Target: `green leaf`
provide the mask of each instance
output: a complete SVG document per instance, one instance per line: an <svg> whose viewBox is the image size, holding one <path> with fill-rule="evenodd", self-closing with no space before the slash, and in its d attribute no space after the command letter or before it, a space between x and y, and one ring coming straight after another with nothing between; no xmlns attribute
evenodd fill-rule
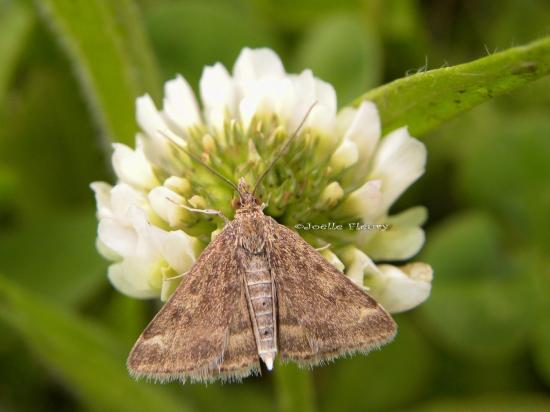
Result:
<svg viewBox="0 0 550 412"><path fill-rule="evenodd" d="M152 384L133 381L128 375L125 365L125 353L112 338L98 325L72 312L44 300L38 296L17 287L0 275L0 318L16 331L28 347L54 372L56 377L62 380L65 386L73 390L89 409L95 411L147 412L161 410L165 412L184 412L188 410L187 405L171 396L165 387L156 387Z"/></svg>
<svg viewBox="0 0 550 412"><path fill-rule="evenodd" d="M313 386L312 375L310 371L298 368L295 364L286 364L276 363L274 370L274 380L279 412L313 412L317 410L314 403L314 390Z"/></svg>
<svg viewBox="0 0 550 412"><path fill-rule="evenodd" d="M36 2L43 15L59 37L60 42L71 60L89 104L104 135L110 140L133 144L136 127L134 117L134 99L145 91L155 96L159 91L159 83L152 54L133 0L106 1L100 0L44 0Z"/></svg>
<svg viewBox="0 0 550 412"><path fill-rule="evenodd" d="M78 91L78 85L70 75L68 64L56 53L46 33L36 29L32 37L33 53L29 59L40 61L31 65L25 72L24 79L16 90L10 93L10 98L18 103L4 106L0 112L0 163L7 172L4 204L14 209L20 219L42 219L54 213L59 213L59 209L82 204L93 205L93 196L89 188L89 182L108 179L107 163L103 152L97 143L95 130L85 109L82 98ZM47 54L47 62L43 61L40 53Z"/></svg>
<svg viewBox="0 0 550 412"><path fill-rule="evenodd" d="M493 97L501 95L550 73L550 36L524 46L512 48L505 51L464 64L429 71L402 78L368 92L356 100L353 104L358 105L365 100L370 100L376 103L380 112L384 131L388 132L402 126L408 126L411 134L417 136L427 133L451 118Z"/></svg>
<svg viewBox="0 0 550 412"><path fill-rule="evenodd" d="M368 25L356 15L348 14L331 16L321 21L307 32L297 51L298 66L302 68L310 68L316 76L330 83L335 87L340 105L347 104L356 96L358 90L363 90L371 88L379 82L381 75L381 47L379 39L372 25Z"/></svg>
<svg viewBox="0 0 550 412"><path fill-rule="evenodd" d="M485 214L472 212L458 215L441 224L427 235L430 241L419 259L433 264L435 277L430 299L419 308L419 313L435 338L450 351L476 360L499 361L517 355L527 342L528 335L534 322L535 301L533 280L528 270L504 255L501 250L499 235L495 222Z"/></svg>
<svg viewBox="0 0 550 412"><path fill-rule="evenodd" d="M86 208L83 212L64 214L60 216L49 216L45 219L21 226L13 231L6 231L0 235L0 271L11 274L19 284L61 303L74 306L89 297L102 285L106 283L106 264L94 248L97 225L93 212Z"/></svg>
<svg viewBox="0 0 550 412"><path fill-rule="evenodd" d="M34 25L35 19L32 11L24 2L13 1L6 4L0 4L0 105L4 98L4 95L18 60L25 46Z"/></svg>

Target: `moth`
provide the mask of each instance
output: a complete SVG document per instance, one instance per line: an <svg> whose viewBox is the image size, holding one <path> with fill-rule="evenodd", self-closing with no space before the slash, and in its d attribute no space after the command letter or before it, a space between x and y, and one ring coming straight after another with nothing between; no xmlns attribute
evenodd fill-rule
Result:
<svg viewBox="0 0 550 412"><path fill-rule="evenodd" d="M162 382L174 380L207 382L218 380L234 381L261 372L260 359L270 371L277 355L283 361L293 361L303 366L317 365L343 355L368 352L392 340L396 333L396 324L389 314L367 293L326 260L323 256L296 233L263 213L264 206L255 194L258 184L284 152L303 124L301 124L256 183L252 192L243 178L235 185L230 182L238 194L235 216L206 248L182 280L176 291L141 334L130 353L127 363L130 374L137 378L143 377ZM206 209L205 213L220 213ZM224 180L229 180L210 169Z"/></svg>

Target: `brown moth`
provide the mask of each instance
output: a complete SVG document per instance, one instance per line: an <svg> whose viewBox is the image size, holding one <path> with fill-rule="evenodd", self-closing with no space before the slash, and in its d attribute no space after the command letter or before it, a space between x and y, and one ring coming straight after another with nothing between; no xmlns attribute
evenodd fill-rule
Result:
<svg viewBox="0 0 550 412"><path fill-rule="evenodd" d="M235 218L226 222L224 229L206 248L171 297L142 333L131 351L127 363L130 374L135 377L145 377L156 381L185 380L198 381L239 380L250 375L260 373L260 358L270 371L277 353L282 361L292 361L305 366L316 365L340 356L358 352L366 353L392 340L396 332L396 324L388 313L360 287L338 270L296 233L263 213L264 206L254 194L259 182L278 159L298 132L301 124L271 165L260 178L251 192L243 178L235 188L239 196ZM221 214L210 210L202 212Z"/></svg>

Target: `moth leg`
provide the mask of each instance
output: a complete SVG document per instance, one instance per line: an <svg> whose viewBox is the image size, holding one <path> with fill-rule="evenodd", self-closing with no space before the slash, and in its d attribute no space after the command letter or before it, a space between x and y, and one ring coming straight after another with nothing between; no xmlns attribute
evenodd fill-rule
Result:
<svg viewBox="0 0 550 412"><path fill-rule="evenodd" d="M322 251L328 249L332 246L330 243L327 244L321 247L314 249L317 251Z"/></svg>
<svg viewBox="0 0 550 412"><path fill-rule="evenodd" d="M165 278L164 280L170 280L177 279L186 275L189 271L187 271L178 275L173 276Z"/></svg>
<svg viewBox="0 0 550 412"><path fill-rule="evenodd" d="M176 205L189 211L193 212L219 216L223 221L224 219L225 224L227 224L231 221L220 211L211 209L199 209L190 207L186 205L175 203L172 199L166 198L167 200Z"/></svg>
<svg viewBox="0 0 550 412"><path fill-rule="evenodd" d="M200 209L192 208L188 206L184 205L178 205L192 212L194 212L212 215L216 215L223 219L225 223L226 224L227 224L231 221L220 211L211 209Z"/></svg>

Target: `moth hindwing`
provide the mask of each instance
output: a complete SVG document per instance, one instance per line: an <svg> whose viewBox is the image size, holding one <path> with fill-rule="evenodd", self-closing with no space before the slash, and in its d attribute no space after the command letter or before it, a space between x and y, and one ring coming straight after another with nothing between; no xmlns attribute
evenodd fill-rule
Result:
<svg viewBox="0 0 550 412"><path fill-rule="evenodd" d="M133 376L144 377L159 381L177 380L186 381L237 380L260 371L260 358L270 370L277 352L283 361L294 361L302 365L315 365L342 355L358 352L367 352L391 340L396 332L395 322L383 308L361 288L335 268L297 234L264 214L242 180L240 185L241 203L235 217L205 250L169 300L142 333L131 352L128 361L128 369Z"/></svg>

